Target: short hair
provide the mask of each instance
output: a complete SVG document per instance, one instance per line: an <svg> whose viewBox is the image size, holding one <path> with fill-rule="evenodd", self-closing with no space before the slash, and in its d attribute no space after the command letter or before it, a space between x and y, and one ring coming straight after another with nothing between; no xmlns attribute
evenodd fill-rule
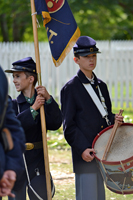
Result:
<svg viewBox="0 0 133 200"><path fill-rule="evenodd" d="M35 86L37 82L37 74L35 73L28 72L24 71L25 74L28 79L29 76L33 76L34 78L33 86L34 85Z"/></svg>
<svg viewBox="0 0 133 200"><path fill-rule="evenodd" d="M80 58L80 56L78 54L74 53L74 57Z"/></svg>

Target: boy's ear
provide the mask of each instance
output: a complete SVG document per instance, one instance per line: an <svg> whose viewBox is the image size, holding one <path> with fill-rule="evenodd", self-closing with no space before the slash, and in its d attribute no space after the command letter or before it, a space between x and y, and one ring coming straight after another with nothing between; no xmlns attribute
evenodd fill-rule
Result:
<svg viewBox="0 0 133 200"><path fill-rule="evenodd" d="M75 57L73 58L75 63L78 64L78 62L79 58Z"/></svg>
<svg viewBox="0 0 133 200"><path fill-rule="evenodd" d="M35 82L34 81L34 77L33 76L29 76L30 82L31 83Z"/></svg>

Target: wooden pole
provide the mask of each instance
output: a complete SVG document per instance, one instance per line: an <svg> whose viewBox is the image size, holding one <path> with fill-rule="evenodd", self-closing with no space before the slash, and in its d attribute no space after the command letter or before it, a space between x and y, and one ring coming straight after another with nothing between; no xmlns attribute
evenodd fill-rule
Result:
<svg viewBox="0 0 133 200"><path fill-rule="evenodd" d="M109 138L104 152L102 160L106 160L107 158L107 156L111 147L113 140L117 130L118 126L118 122L116 120L115 123L113 127L112 131ZM123 110L120 110L119 112L119 116L121 116L123 112Z"/></svg>
<svg viewBox="0 0 133 200"><path fill-rule="evenodd" d="M47 141L46 126L45 115L44 106L41 106L40 111L41 122L42 130L42 135L43 147L44 159L45 169L46 179L47 195L48 200L52 200L51 185L50 177L49 162L48 154ZM33 28L34 42L35 53L36 61L36 67L38 79L38 84L41 85L42 85L41 79L41 75L40 58L39 51L38 34L37 30L36 13L34 0L31 0L31 5L32 21ZM41 186L39 187L44 187L42 186Z"/></svg>

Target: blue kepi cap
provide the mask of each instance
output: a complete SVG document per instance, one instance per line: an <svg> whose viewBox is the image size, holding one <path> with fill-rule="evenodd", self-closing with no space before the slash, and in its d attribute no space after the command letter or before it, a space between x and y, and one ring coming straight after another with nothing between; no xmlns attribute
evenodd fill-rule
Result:
<svg viewBox="0 0 133 200"><path fill-rule="evenodd" d="M9 70L5 70L5 72L10 73L12 73L16 71L22 71L27 72L36 73L36 64L32 58L31 57L27 57L25 58L24 58L13 63L12 62L13 67Z"/></svg>
<svg viewBox="0 0 133 200"><path fill-rule="evenodd" d="M73 46L73 50L74 54L81 56L86 56L90 54L97 53L101 53L97 47L96 46L96 41L92 38L88 36L80 36L77 41L75 45Z"/></svg>

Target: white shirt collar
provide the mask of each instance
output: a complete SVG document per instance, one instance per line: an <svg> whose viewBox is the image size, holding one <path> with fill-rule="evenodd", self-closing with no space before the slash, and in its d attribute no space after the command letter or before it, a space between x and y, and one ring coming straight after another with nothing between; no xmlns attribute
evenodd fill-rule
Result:
<svg viewBox="0 0 133 200"><path fill-rule="evenodd" d="M87 77L86 78L91 82L89 83L94 84L94 74L93 77L91 79Z"/></svg>

